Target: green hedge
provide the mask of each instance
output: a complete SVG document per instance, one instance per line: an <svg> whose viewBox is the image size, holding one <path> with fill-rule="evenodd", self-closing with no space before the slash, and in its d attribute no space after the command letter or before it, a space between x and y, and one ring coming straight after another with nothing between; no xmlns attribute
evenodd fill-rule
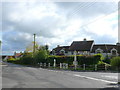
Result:
<svg viewBox="0 0 120 90"><path fill-rule="evenodd" d="M64 63L68 63L69 65L73 65L74 57L74 55L68 56L46 56L48 57L44 56L44 52L39 52L39 53L33 56L31 53L26 53L22 56L24 57L22 57L18 60L10 60L10 62L17 63L17 64L32 65L36 65L36 64L41 62L44 63L51 63L52 66L54 62L54 59L56 59L56 64ZM79 65L84 65L82 64L91 65L98 64L99 61L101 61L101 55L88 55L90 56L86 55L87 56L83 55L77 55L77 60Z"/></svg>
<svg viewBox="0 0 120 90"><path fill-rule="evenodd" d="M85 64L88 65L93 65L98 63L101 59L101 55L91 55L89 56L77 55L77 60L79 65ZM56 59L56 62L57 64L62 63L68 63L69 65L73 64L74 58L74 56L72 55L70 56L49 56L46 61L48 63L54 64L52 63L54 63L54 59Z"/></svg>

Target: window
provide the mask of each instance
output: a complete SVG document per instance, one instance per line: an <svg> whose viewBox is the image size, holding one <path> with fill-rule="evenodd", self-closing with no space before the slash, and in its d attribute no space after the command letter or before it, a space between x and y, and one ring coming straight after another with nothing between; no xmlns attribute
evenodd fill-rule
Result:
<svg viewBox="0 0 120 90"><path fill-rule="evenodd" d="M83 54L86 55L89 53L86 51L84 51Z"/></svg>
<svg viewBox="0 0 120 90"><path fill-rule="evenodd" d="M113 48L111 51L111 54L114 56L118 55L117 54L117 50Z"/></svg>
<svg viewBox="0 0 120 90"><path fill-rule="evenodd" d="M60 54L64 54L66 52L62 49L60 52Z"/></svg>
<svg viewBox="0 0 120 90"><path fill-rule="evenodd" d="M102 53L103 51L103 50L99 48L94 52L98 53Z"/></svg>
<svg viewBox="0 0 120 90"><path fill-rule="evenodd" d="M55 50L54 51L53 49L52 54L55 55Z"/></svg>

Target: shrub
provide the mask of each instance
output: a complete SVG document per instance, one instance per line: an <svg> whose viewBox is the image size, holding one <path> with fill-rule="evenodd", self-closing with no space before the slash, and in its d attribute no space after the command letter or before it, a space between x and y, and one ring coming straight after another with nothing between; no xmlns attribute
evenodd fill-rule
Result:
<svg viewBox="0 0 120 90"><path fill-rule="evenodd" d="M32 53L26 53L23 55L24 56L20 58L19 62L16 63L27 65L31 65L35 64L34 60L32 56Z"/></svg>
<svg viewBox="0 0 120 90"><path fill-rule="evenodd" d="M34 58L36 62L37 63L41 63L39 62L45 63L48 56L47 53L49 53L45 50L40 50L38 51L34 54Z"/></svg>
<svg viewBox="0 0 120 90"><path fill-rule="evenodd" d="M101 60L104 62L110 64L110 56L106 55L104 59L105 60Z"/></svg>
<svg viewBox="0 0 120 90"><path fill-rule="evenodd" d="M7 58L7 62L11 62L11 63L15 62L16 59L12 57L11 56L8 60Z"/></svg>
<svg viewBox="0 0 120 90"><path fill-rule="evenodd" d="M120 68L120 57L114 57L111 59L111 63L110 63L112 66Z"/></svg>

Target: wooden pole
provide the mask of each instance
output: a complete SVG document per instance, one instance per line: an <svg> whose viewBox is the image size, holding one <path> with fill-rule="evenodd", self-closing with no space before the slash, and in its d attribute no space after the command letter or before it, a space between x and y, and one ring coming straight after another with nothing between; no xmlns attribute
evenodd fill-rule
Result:
<svg viewBox="0 0 120 90"><path fill-rule="evenodd" d="M36 34L32 34L34 35L34 40L33 51L33 55L35 52L35 40Z"/></svg>

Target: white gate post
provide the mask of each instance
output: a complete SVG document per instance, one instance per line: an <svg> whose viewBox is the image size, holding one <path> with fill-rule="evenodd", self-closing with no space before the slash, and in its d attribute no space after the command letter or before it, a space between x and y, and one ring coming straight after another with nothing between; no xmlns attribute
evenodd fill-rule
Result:
<svg viewBox="0 0 120 90"><path fill-rule="evenodd" d="M97 71L97 63L95 66L95 71Z"/></svg>
<svg viewBox="0 0 120 90"><path fill-rule="evenodd" d="M50 67L50 63L48 63L48 67Z"/></svg>
<svg viewBox="0 0 120 90"><path fill-rule="evenodd" d="M85 64L83 64L83 70L85 70Z"/></svg>
<svg viewBox="0 0 120 90"><path fill-rule="evenodd" d="M66 62L66 69L68 69L68 64Z"/></svg>
<svg viewBox="0 0 120 90"><path fill-rule="evenodd" d="M62 63L60 63L60 70L62 67Z"/></svg>

